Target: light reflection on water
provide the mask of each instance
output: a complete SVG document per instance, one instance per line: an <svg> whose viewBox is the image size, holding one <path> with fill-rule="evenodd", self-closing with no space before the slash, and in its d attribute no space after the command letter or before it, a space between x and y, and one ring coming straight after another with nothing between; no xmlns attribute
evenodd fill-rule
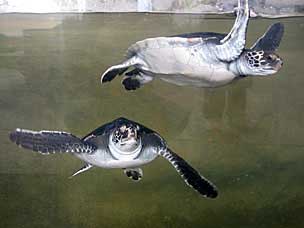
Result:
<svg viewBox="0 0 304 228"><path fill-rule="evenodd" d="M69 225L76 227L278 227L302 227L304 223L302 216L304 204L303 196L303 139L304 119L302 114L304 110L302 89L304 85L302 61L304 25L303 18L281 19L287 29L278 53L285 61L282 69L277 75L266 78L248 78L222 88L208 89L175 86L157 79L134 92L126 92L118 79L101 87L98 76L109 66L121 61L128 46L138 40L151 37L198 31L229 31L233 20L184 15L92 14L86 15L16 15L0 15L0 105L1 115L0 130L1 140L0 167L1 227L65 227ZM119 116L124 116L142 123L158 131L168 142L170 146L219 187L220 197L214 201L205 199L186 187L175 171L166 161L159 159L144 167L144 179L139 183L133 183L119 170L94 169L69 181L69 175L82 166L81 161L69 155L44 156L19 149L9 142L7 135L14 128L66 130L80 136L84 135L94 128ZM248 45L252 44L275 20L254 19L250 23L248 33Z"/></svg>

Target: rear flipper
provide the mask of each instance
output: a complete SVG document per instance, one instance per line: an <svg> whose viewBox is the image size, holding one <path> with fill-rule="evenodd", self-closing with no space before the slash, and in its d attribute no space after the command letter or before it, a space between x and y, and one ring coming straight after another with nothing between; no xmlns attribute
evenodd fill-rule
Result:
<svg viewBox="0 0 304 228"><path fill-rule="evenodd" d="M60 152L63 153L93 153L98 148L93 144L83 141L77 137L69 133L56 131L38 131L40 132L34 131L21 129L17 129L9 134L10 140L23 148L39 152L43 154L51 154Z"/></svg>
<svg viewBox="0 0 304 228"><path fill-rule="evenodd" d="M141 168L126 168L125 167L124 172L127 176L128 177L134 181L136 181L134 182L140 181L143 176L143 172Z"/></svg>
<svg viewBox="0 0 304 228"><path fill-rule="evenodd" d="M93 167L91 164L85 164L85 166L84 166L77 171L73 174L71 174L73 175L69 177L72 178L73 177L88 170Z"/></svg>
<svg viewBox="0 0 304 228"><path fill-rule="evenodd" d="M122 80L122 84L123 84L126 90L135 90L139 88L145 84L153 80L153 77L145 74L138 69L137 68L133 70L127 73L126 72L126 77Z"/></svg>
<svg viewBox="0 0 304 228"><path fill-rule="evenodd" d="M109 82L113 80L117 75L122 75L128 68L129 67L121 68L115 68L116 66L109 68L101 77L101 83Z"/></svg>
<svg viewBox="0 0 304 228"><path fill-rule="evenodd" d="M134 56L129 59L128 59L122 63L111 67L106 70L101 76L101 83L103 83L111 81L118 75L121 75L127 71L129 67L134 66L139 63L138 57Z"/></svg>

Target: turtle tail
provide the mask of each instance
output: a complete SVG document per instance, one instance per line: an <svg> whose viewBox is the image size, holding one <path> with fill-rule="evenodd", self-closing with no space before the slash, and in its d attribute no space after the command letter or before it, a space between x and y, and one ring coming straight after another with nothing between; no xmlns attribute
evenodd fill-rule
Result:
<svg viewBox="0 0 304 228"><path fill-rule="evenodd" d="M109 82L113 80L117 75L121 75L127 71L129 67L134 66L139 63L138 60L139 59L135 56L133 56L122 63L117 65L112 66L105 71L101 76L101 83Z"/></svg>
<svg viewBox="0 0 304 228"><path fill-rule="evenodd" d="M18 146L44 154L63 153L91 153L96 150L96 146L89 143L83 141L77 137L69 133L56 131L34 131L22 129L16 129L15 131L11 132L9 136L11 141L17 144Z"/></svg>

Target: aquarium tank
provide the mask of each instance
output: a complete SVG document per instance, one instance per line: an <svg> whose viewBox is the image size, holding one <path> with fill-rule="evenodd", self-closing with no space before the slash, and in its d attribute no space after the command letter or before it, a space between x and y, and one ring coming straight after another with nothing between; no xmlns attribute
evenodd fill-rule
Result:
<svg viewBox="0 0 304 228"><path fill-rule="evenodd" d="M253 62L263 60L273 63L280 60L280 66L274 74L267 76L238 75L230 82L224 85L203 87L170 83L157 77L143 86L136 87L147 81L132 82L135 89L126 90L122 81L127 78L149 72L151 64L136 71L140 63L130 65L130 69L114 70L110 76L116 77L109 83L101 83L101 77L110 67L122 64L133 52L144 62L143 46L133 46L136 42L157 37L165 42L156 47L164 51L152 56L158 60L153 67L161 70L164 75L168 59L166 45L202 44L207 41L201 32L221 33L209 45L221 45L232 38L223 39L231 30L239 13L238 1L207 0L0 0L0 181L0 227L46 228L53 227L98 228L127 227L222 228L304 228L304 194L303 190L304 170L304 105L303 100L304 72L303 68L304 0L249 0L250 16L248 26L243 17L238 23L244 29L234 33L242 42L242 30L246 42L242 51L252 48L259 38L263 39L262 49L256 50L252 56L243 56ZM123 169L121 161L126 162L125 157L110 157L117 167L113 169L93 167L71 178L86 162L73 154L78 149L92 144L86 144L89 138L108 134L115 124L100 128L120 117L139 123L146 128L137 127L127 122L112 133L118 140L131 139L150 134L157 138L139 140L139 146L151 146L151 150L144 153L139 167L130 167L132 171ZM217 58L212 50L203 64L209 64L206 71L216 72L213 76L219 75L218 69L230 71L230 61L220 51ZM198 172L215 185L218 193L208 198L193 190L199 188ZM26 148L38 151L44 150L38 145L55 145L65 149L60 153L44 155L15 146L14 142ZM101 149L111 151L111 136L101 143L93 140L91 150ZM173 60L175 67L171 68L181 75L198 72L193 68L186 72L180 62ZM29 128L27 137L17 139L11 134ZM278 23L283 26L266 35L262 37L270 26ZM232 41L226 54L230 56L235 47L236 41ZM41 134L42 130L55 133L55 139ZM152 163L142 161L153 152ZM267 49L267 45L274 45L275 55ZM183 50L176 55L183 58L188 55ZM222 66L216 69L214 61ZM67 150L71 142L75 144ZM176 34L189 34L182 37ZM132 155L133 160L140 158ZM198 33L202 35L188 35Z"/></svg>

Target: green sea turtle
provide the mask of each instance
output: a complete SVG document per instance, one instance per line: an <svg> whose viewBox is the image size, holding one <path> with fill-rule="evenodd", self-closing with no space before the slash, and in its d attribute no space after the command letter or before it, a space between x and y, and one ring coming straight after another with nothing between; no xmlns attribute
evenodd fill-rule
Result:
<svg viewBox="0 0 304 228"><path fill-rule="evenodd" d="M139 167L153 161L156 157L161 156L171 163L187 184L193 188L202 195L211 198L215 198L218 194L215 186L209 181L203 177L182 158L168 148L164 139L156 132L140 124L124 118L119 118L98 128L81 139L69 133L54 131L34 131L21 129L17 129L10 134L10 139L18 145L24 148L39 152L43 154L64 153L71 153L86 163L86 165L71 176L75 176L95 166L105 168L122 168L127 176L136 181L140 180L143 175L142 171Z"/></svg>
<svg viewBox="0 0 304 228"><path fill-rule="evenodd" d="M189 85L203 87L216 87L225 85L235 80L248 75L255 76L264 76L273 74L279 71L283 63L282 59L274 52L279 46L284 30L283 24L279 23L273 24L266 32L250 49L245 49L246 33L249 17L249 11L248 0L239 0L236 20L229 34L224 34L209 32L182 34L169 37L161 37L145 39L134 44L128 49L126 60L120 64L111 67L104 72L101 77L101 84L112 80L118 75L124 75L122 83L127 90L133 90L157 78L179 85Z"/></svg>

